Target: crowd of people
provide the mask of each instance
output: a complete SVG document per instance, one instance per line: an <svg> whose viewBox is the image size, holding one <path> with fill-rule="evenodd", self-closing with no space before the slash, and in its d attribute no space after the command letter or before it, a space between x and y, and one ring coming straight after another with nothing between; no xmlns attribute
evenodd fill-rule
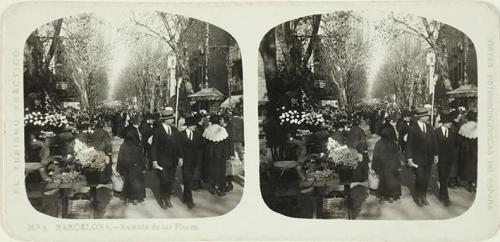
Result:
<svg viewBox="0 0 500 242"><path fill-rule="evenodd" d="M436 165L438 173L439 193L439 199L445 206L449 206L451 202L448 193L448 189L463 185L469 192L474 192L476 188L477 174L477 112L473 110L466 110L462 107L457 109L444 109L436 112L435 116L431 118L431 110L427 106L402 110L393 108L387 109L376 109L367 115L371 133L380 135L381 139L375 144L371 166L380 179L378 190L381 202L387 201L391 202L400 198L401 194L401 169L403 165L410 168L415 176L414 201L419 206L428 206L427 194L431 176L432 165Z"/></svg>
<svg viewBox="0 0 500 242"><path fill-rule="evenodd" d="M368 180L370 170L374 172L379 181L377 195L381 203L392 202L401 198L402 168L407 167L413 175L410 179L414 179L414 187L410 189L415 202L419 206L425 206L429 205L427 198L431 177L432 166L436 165L438 173L439 193L439 199L445 206L449 206L451 202L447 189L462 186L471 192L475 192L477 177L477 112L473 109L467 111L464 107L436 110L431 122L431 108L427 106L415 107L404 109L393 104L368 106L358 108L353 112L348 112L341 108L324 108L323 115L328 120L323 125L309 134L302 136L296 132L288 132L280 160L296 160L301 164L296 167L298 178L302 180L306 179L304 172L307 168L309 161L314 161L316 154L328 153L327 146L330 137L340 144L356 150L360 155L360 162L353 172L350 182L364 182ZM369 127L369 133L381 138L376 141L371 159L368 151L367 134L361 125L363 119ZM261 149L261 172L266 172L272 163L271 155L266 154L266 149ZM329 116L336 116L335 122L328 122Z"/></svg>
<svg viewBox="0 0 500 242"><path fill-rule="evenodd" d="M48 163L57 156L64 156L74 153L75 140L78 140L109 156L111 161L113 138L121 138L125 141L120 145L115 167L110 164L103 172L107 174L107 179L102 183L110 182L113 166L123 181L123 188L120 194L124 200L124 205L131 203L135 205L143 201L146 195L145 188L145 175L148 170L154 172L158 179L160 198L157 199L161 207L166 209L172 207L171 198L176 179L176 169L182 169L183 196L182 200L187 207L191 209L195 206L192 191L207 190L214 195L223 196L233 190L233 172L230 161L235 159L235 153L243 162L243 119L237 111L231 112L207 114L203 112L177 116L177 125L173 109L168 107L155 112L142 112L131 109L105 110L100 110L92 115L86 112L68 108L62 111L71 124L66 127L52 139L43 136L39 131L28 130L29 136L27 162L35 162ZM30 178L30 182L51 182L51 177L44 166ZM106 126L111 126L111 133L107 131Z"/></svg>

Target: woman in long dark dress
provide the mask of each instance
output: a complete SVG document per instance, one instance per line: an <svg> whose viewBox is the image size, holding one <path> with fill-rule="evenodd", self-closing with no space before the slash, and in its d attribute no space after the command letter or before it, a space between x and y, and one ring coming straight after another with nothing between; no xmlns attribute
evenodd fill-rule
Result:
<svg viewBox="0 0 500 242"><path fill-rule="evenodd" d="M459 131L459 176L461 180L467 182L468 186L467 188L469 192L475 191L476 187L477 175L477 165L478 161L477 154L478 150L477 121L477 113L470 111L465 117L466 121L461 127Z"/></svg>
<svg viewBox="0 0 500 242"><path fill-rule="evenodd" d="M400 175L401 159L396 141L392 137L392 132L389 127L385 127L380 131L381 138L375 145L373 153L372 166L373 169L379 177L380 181L378 191L380 198L380 202L382 202L386 199L390 202L400 199L401 193L401 179Z"/></svg>
<svg viewBox="0 0 500 242"><path fill-rule="evenodd" d="M208 174L209 186L209 193L221 196L225 196L226 174L226 163L229 153L229 138L228 133L225 128L220 125L221 121L221 117L218 115L212 115L209 120L211 124L204 131L203 135L205 146L205 160L207 163L209 175Z"/></svg>
<svg viewBox="0 0 500 242"><path fill-rule="evenodd" d="M117 170L124 180L124 184L122 194L125 200L124 204L127 205L131 201L135 206L138 201L142 201L145 197L145 183L144 179L145 167L145 160L140 142L139 134L136 129L130 129L126 134L124 143L120 147L117 162Z"/></svg>

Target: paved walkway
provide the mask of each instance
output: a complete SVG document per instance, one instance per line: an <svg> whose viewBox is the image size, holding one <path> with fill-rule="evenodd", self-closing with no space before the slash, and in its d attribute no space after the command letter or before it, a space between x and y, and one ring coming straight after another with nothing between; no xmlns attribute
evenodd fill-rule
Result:
<svg viewBox="0 0 500 242"><path fill-rule="evenodd" d="M103 218L190 218L211 217L225 214L230 211L238 205L241 199L243 191L243 187L233 182L234 190L228 193L223 197L215 196L204 190L197 192L193 192L195 207L189 210L181 201L182 195L182 188L177 179L176 193L172 198L173 208L166 209L162 209L157 202L155 194L158 194L158 181L156 175L151 171L147 171L146 176L146 197L145 201L137 205L130 204L125 207L119 195L111 193L109 189L104 187L99 188L97 193L98 199L106 207L101 207L99 215L99 211L96 217ZM113 138L112 142L113 146L113 161L115 165L119 148L123 140L119 138ZM177 177L180 177L180 170L178 168Z"/></svg>

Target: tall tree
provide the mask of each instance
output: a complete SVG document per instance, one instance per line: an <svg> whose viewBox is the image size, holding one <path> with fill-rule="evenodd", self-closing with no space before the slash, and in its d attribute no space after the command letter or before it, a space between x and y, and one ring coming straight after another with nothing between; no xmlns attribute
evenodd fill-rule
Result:
<svg viewBox="0 0 500 242"><path fill-rule="evenodd" d="M449 44L447 39L440 36L442 32L443 28L445 28L446 24L435 20L430 20L424 17L405 14L396 14L392 12L389 14L388 21L383 23L382 30L388 31L389 36L396 37L403 34L408 34L422 40L427 44L431 51L435 53L436 59L435 67L436 72L440 77L440 79L446 89L451 90L450 76L448 62L448 50L447 45Z"/></svg>
<svg viewBox="0 0 500 242"><path fill-rule="evenodd" d="M140 14L132 13L132 22L138 27L129 32L137 39L144 37L151 37L159 40L168 46L176 58L176 76L187 80L190 78L187 47L183 41L184 36L193 25L194 19L178 15L170 14L163 12L157 11L153 13L146 13Z"/></svg>
<svg viewBox="0 0 500 242"><path fill-rule="evenodd" d="M310 59L317 42L319 29L321 21L321 15L311 15L286 22L276 27L275 32L278 66L283 76L281 80L285 82L284 85L288 86L290 90L297 89L303 89L310 95L310 90L313 85L313 76L309 67Z"/></svg>
<svg viewBox="0 0 500 242"><path fill-rule="evenodd" d="M100 28L102 23L92 15L87 14L84 14L73 17L69 17L63 26L64 36L64 42L66 53L73 71L71 73L72 79L80 94L82 108L87 109L94 110L99 103L104 100L107 92L107 79L108 65L110 58L109 45L105 44L103 34Z"/></svg>
<svg viewBox="0 0 500 242"><path fill-rule="evenodd" d="M54 92L55 86L52 82L53 80L53 70L51 70L51 66L53 63L54 55L60 43L60 36L63 19L58 19L38 28L33 32L30 35L26 41L24 52L24 85L25 97L32 97L32 99L38 99L42 95ZM34 100L26 100L28 103Z"/></svg>
<svg viewBox="0 0 500 242"><path fill-rule="evenodd" d="M367 62L369 55L369 44L363 35L363 30L359 26L361 19L355 16L350 12L336 12L336 13L325 15L323 18L321 41L323 49L324 47L322 62L325 62L326 70L329 75L329 81L333 82L338 92L340 105L351 108L363 98L366 92L367 72Z"/></svg>
<svg viewBox="0 0 500 242"><path fill-rule="evenodd" d="M385 61L377 75L377 88L375 91L377 97L382 97L395 95L397 103L409 107L417 103L423 104L426 100L427 96L427 83L425 82L426 64L426 48L421 39L415 38L411 35L400 35L396 38L388 45L387 54Z"/></svg>
<svg viewBox="0 0 500 242"><path fill-rule="evenodd" d="M165 102L169 98L164 95L168 90L161 91L160 88L168 88L169 72L167 65L168 57L171 53L157 43L146 41L142 41L135 44L127 64L120 76L120 81L115 91L115 98L125 101L129 97L137 97L139 107L144 110L150 110L151 112Z"/></svg>

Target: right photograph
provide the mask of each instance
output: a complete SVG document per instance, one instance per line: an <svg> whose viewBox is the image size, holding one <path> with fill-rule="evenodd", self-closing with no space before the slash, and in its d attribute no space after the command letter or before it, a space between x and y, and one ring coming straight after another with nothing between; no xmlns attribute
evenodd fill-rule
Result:
<svg viewBox="0 0 500 242"><path fill-rule="evenodd" d="M275 212L292 218L379 220L433 220L454 218L466 212L474 203L477 182L477 116L478 84L476 51L472 40L457 28L434 19L398 12L368 11L339 11L302 17L285 22L270 30L261 41L259 49L259 111L260 179L261 194L267 206Z"/></svg>

